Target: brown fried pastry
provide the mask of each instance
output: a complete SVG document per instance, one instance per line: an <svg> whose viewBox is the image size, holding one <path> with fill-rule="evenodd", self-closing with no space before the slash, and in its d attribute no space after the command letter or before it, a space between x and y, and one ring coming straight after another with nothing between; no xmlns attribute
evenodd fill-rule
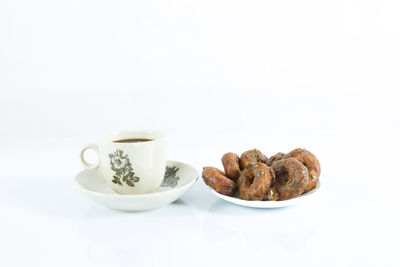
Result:
<svg viewBox="0 0 400 267"><path fill-rule="evenodd" d="M244 169L251 165L256 164L260 162L265 163L267 162L268 158L258 150L256 149L252 149L254 150L249 150L243 153L242 154L240 158L240 167L242 171Z"/></svg>
<svg viewBox="0 0 400 267"><path fill-rule="evenodd" d="M241 174L238 179L238 194L241 199L248 200L263 200L266 195L267 191L270 187L274 178L274 170L263 163L258 163L249 166L243 170Z"/></svg>
<svg viewBox="0 0 400 267"><path fill-rule="evenodd" d="M287 154L280 152L277 153L272 156L267 160L267 164L268 166L272 166L272 164L276 161L280 160Z"/></svg>
<svg viewBox="0 0 400 267"><path fill-rule="evenodd" d="M304 165L297 160L293 158L288 158L276 161L272 164L272 168L275 174L275 178L273 182L273 186L267 191L268 199L271 200L285 200L293 198L301 195L305 190L309 182L308 170Z"/></svg>
<svg viewBox="0 0 400 267"><path fill-rule="evenodd" d="M285 155L285 158L294 158L298 160L300 162L308 169L309 181L305 190L305 192L309 191L315 187L319 179L321 170L319 161L318 160L315 156L315 155L305 149L298 148L293 150Z"/></svg>
<svg viewBox="0 0 400 267"><path fill-rule="evenodd" d="M225 154L224 154L221 160L227 177L236 182L241 172L239 165L239 157L237 154L230 152Z"/></svg>
<svg viewBox="0 0 400 267"><path fill-rule="evenodd" d="M221 194L229 196L233 196L235 194L236 190L236 183L227 177L226 178L225 173L216 168L212 167L204 167L203 169L202 176L204 181L207 185L211 187L217 192Z"/></svg>

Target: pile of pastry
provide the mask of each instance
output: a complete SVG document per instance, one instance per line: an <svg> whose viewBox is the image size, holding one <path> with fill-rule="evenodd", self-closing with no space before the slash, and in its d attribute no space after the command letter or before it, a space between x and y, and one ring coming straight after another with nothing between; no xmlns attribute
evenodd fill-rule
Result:
<svg viewBox="0 0 400 267"><path fill-rule="evenodd" d="M229 196L237 196L244 200L287 200L301 195L315 188L319 180L321 170L319 162L315 155L305 149L297 148L286 154L281 152L274 155L269 158L256 149L250 150L243 153L240 157L236 154L230 152L223 155L222 162L225 172L213 167L204 167L202 174L204 182L218 193Z"/></svg>

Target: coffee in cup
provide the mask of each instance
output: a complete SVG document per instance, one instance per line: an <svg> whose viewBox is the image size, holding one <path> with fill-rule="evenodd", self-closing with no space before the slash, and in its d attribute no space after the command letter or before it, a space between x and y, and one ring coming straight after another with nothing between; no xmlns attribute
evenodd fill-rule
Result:
<svg viewBox="0 0 400 267"><path fill-rule="evenodd" d="M161 132L153 130L138 130L134 131L129 131L115 132L107 135L102 138L98 145L92 144L86 145L82 150L80 154L80 158L83 165L86 169L92 169L96 171L114 191L120 194L143 194L152 192L159 187L163 180L165 171L164 144L164 137ZM98 155L98 161L95 163L88 163L85 159L84 154L87 149L92 149L96 151Z"/></svg>

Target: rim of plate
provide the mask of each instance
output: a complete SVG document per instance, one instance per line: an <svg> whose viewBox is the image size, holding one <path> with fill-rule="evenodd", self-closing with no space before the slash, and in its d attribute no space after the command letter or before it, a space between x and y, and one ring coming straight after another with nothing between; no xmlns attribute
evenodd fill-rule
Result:
<svg viewBox="0 0 400 267"><path fill-rule="evenodd" d="M262 201L258 200L252 201L240 199L241 198L227 196L219 193L214 190L213 188L209 187L212 193L224 200L231 203L240 205L245 206L258 208L271 207L281 207L289 205L292 203L299 201L302 199L306 198L311 195L314 195L321 187L321 181L319 180L315 188L309 191L304 194L294 198L286 200L276 201Z"/></svg>
<svg viewBox="0 0 400 267"><path fill-rule="evenodd" d="M109 197L116 198L114 197L121 198L141 198L151 196L156 196L166 194L175 191L181 190L191 186L192 185L199 179L199 174L197 170L195 168L188 164L183 162L170 160L166 160L167 166L169 162L170 163L174 163L184 165L190 169L195 174L193 179L181 186L167 190L159 192L154 192L143 194L134 194L130 195L114 194L103 193L95 191L90 190L81 185L77 180L78 175L82 172L86 170L86 169L83 170L76 174L75 179L75 183L81 191L85 192L86 193L99 196Z"/></svg>

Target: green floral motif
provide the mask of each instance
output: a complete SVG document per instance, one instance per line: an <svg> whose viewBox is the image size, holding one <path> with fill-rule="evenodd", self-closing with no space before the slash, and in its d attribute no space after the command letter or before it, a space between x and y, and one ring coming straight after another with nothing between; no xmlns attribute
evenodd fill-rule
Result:
<svg viewBox="0 0 400 267"><path fill-rule="evenodd" d="M161 187L175 187L177 184L180 178L181 177L176 176L176 174L179 170L179 168L175 166L169 167L170 166L166 166L166 169L163 182L162 181Z"/></svg>
<svg viewBox="0 0 400 267"><path fill-rule="evenodd" d="M140 179L139 177L135 176L134 177L135 173L133 172L132 165L127 155L121 150L117 150L113 153L109 153L111 169L115 172L114 178L112 181L113 183L121 185L122 187L123 183L125 183L129 186L134 187L134 183L138 182Z"/></svg>

